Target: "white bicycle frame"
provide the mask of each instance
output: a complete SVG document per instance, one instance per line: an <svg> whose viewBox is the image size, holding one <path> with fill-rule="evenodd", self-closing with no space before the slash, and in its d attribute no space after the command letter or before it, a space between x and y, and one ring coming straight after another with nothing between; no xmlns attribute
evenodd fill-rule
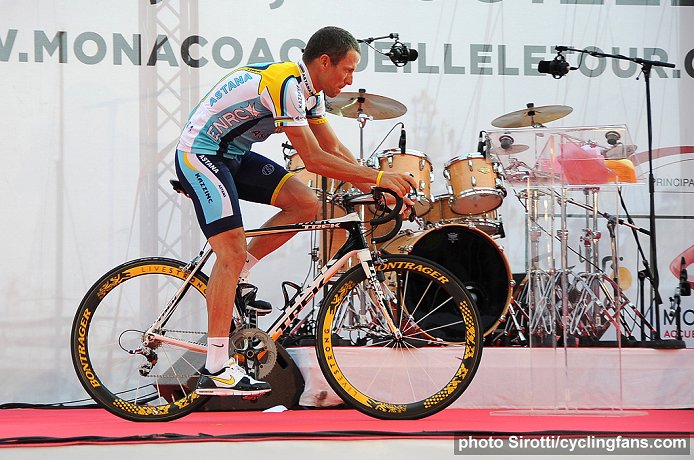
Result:
<svg viewBox="0 0 694 460"><path fill-rule="evenodd" d="M350 239L337 251L336 255L325 264L310 284L302 289L289 303L284 309L282 314L266 331L273 340L277 340L315 296L351 258L356 255L367 277L369 288L373 289L378 300L378 307L390 330L398 339L401 335L399 329L395 324L386 306L395 297L389 290L387 296L382 285L378 280L370 250L360 230L361 240L359 245L364 247L351 250L339 256L350 243ZM161 332L167 321L174 313L180 300L192 285L191 281L200 271L212 254L212 249L208 247L186 267L190 272L181 286L160 315L143 336L143 346L148 347L154 344L163 343L197 352L206 353L208 347L204 344L187 341L167 336ZM265 235L319 230L332 230L341 228L350 230L350 235L355 231L361 221L356 211L344 216L326 220L250 230L245 232L248 238Z"/></svg>

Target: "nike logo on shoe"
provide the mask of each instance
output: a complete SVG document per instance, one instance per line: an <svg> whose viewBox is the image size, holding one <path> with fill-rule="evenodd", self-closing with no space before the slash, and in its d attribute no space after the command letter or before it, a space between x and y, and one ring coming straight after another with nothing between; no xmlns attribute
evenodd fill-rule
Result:
<svg viewBox="0 0 694 460"><path fill-rule="evenodd" d="M234 377L231 377L227 379L222 378L210 375L208 375L209 378L217 382L219 382L226 385L233 386L236 381Z"/></svg>

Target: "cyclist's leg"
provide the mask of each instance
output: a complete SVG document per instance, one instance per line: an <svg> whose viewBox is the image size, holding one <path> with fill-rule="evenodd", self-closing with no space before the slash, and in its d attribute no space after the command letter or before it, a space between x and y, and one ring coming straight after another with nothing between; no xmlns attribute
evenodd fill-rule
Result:
<svg viewBox="0 0 694 460"><path fill-rule="evenodd" d="M238 169L240 159L232 160L217 156L199 155L178 151L176 158L176 168L179 179L193 201L198 221L216 256L216 260L211 273L206 295L208 314L208 352L204 374L199 381L197 392L208 395L260 394L269 391L269 385L248 377L234 361L229 359L229 332L231 328L236 289L239 275L245 261L246 244L236 186L232 173Z"/></svg>
<svg viewBox="0 0 694 460"><path fill-rule="evenodd" d="M210 237L208 241L216 256L216 260L212 269L206 294L208 310L208 329L209 337L228 337L232 321L234 300L237 281L245 260L246 250L246 241L243 228L235 228Z"/></svg>
<svg viewBox="0 0 694 460"><path fill-rule="evenodd" d="M226 159L216 155L199 155L178 150L176 157L176 168L178 177L193 202L198 221L216 256L216 260L210 276L208 291L206 295L208 312L208 342L214 343L215 348L210 347L207 358L206 367L208 371L214 372L222 368L228 359L228 336L231 326L237 279L245 258L245 241L236 185L232 176L232 168L237 167L238 161Z"/></svg>
<svg viewBox="0 0 694 460"><path fill-rule="evenodd" d="M281 210L262 225L264 227L291 224L314 220L319 210L320 204L315 193L298 179L294 177L278 164L254 152L250 152L244 156L239 169L235 176L240 198L246 200L276 206ZM277 249L292 237L296 233L284 233L253 238L248 246L248 252L258 260Z"/></svg>

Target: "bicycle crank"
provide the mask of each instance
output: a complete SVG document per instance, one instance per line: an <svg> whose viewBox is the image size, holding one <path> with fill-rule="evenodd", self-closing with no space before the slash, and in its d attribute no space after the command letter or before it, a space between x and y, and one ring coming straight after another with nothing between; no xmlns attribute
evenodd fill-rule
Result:
<svg viewBox="0 0 694 460"><path fill-rule="evenodd" d="M257 328L244 328L232 334L230 338L230 346L232 353L240 365L252 376L257 379L262 379L271 372L276 362L277 356L277 348L275 343L267 333Z"/></svg>

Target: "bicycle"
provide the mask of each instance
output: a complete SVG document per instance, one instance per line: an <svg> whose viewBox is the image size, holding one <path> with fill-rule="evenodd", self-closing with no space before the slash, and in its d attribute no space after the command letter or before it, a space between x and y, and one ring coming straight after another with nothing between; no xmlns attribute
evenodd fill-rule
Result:
<svg viewBox="0 0 694 460"><path fill-rule="evenodd" d="M372 239L373 246L399 232L401 200L391 190L375 188L372 193L336 195L333 200L347 210L346 217L246 231L247 238L273 233L341 229L348 232L348 239L305 288L292 284L297 290L290 299L283 283L286 306L266 332L257 328L257 316L246 311L237 291L230 345L238 361L257 379L271 373L276 357L275 340L291 328L301 312L324 286L337 277L318 308L315 343L319 365L329 385L347 404L368 415L384 419L414 419L429 416L449 406L465 391L476 373L482 354L482 336L478 311L462 284L448 269L428 260L405 254L388 254L370 250L355 206L376 205L380 211L370 222L373 227L394 219L397 225L386 235ZM102 407L121 418L134 421L166 421L179 418L201 407L210 398L193 392L205 358L206 305L204 299L208 278L201 269L213 253L206 243L199 255L189 262L159 257L131 260L105 273L86 293L77 310L71 330L71 354L76 372L87 393ZM397 199L393 209L385 207L385 193ZM345 271L338 272L355 255L359 262Z"/></svg>

